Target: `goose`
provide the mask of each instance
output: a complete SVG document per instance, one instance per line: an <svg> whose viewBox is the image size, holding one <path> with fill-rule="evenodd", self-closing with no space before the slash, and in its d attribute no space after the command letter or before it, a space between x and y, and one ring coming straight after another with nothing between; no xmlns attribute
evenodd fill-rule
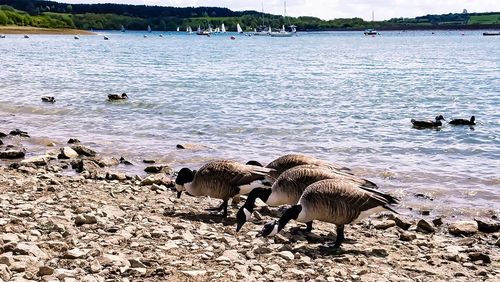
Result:
<svg viewBox="0 0 500 282"><path fill-rule="evenodd" d="M104 36L103 39L105 40L109 40L109 37L108 36Z"/></svg>
<svg viewBox="0 0 500 282"><path fill-rule="evenodd" d="M270 175L270 179L268 179L271 183L275 180L285 171L293 167L301 165L317 165L327 167L334 170L349 171L349 169L345 167L327 162L328 161L321 160L314 157L301 154L288 154L278 158L274 160L265 167L273 170ZM263 166L260 163L254 160L250 160L247 164L259 166Z"/></svg>
<svg viewBox="0 0 500 282"><path fill-rule="evenodd" d="M236 215L237 221L237 233L241 229L245 222L249 220L254 209L256 199L259 198L269 206L288 205L292 205L297 203L307 186L315 182L326 179L336 179L339 181L352 182L365 187L377 188L376 184L370 181L348 174L315 165L301 165L290 169L282 173L273 184L271 188L255 188L250 192L244 205L239 210ZM312 221L307 223L306 233L312 231Z"/></svg>
<svg viewBox="0 0 500 282"><path fill-rule="evenodd" d="M128 99L128 97L126 93L122 93L121 95L117 94L109 94L108 96L108 100L123 100Z"/></svg>
<svg viewBox="0 0 500 282"><path fill-rule="evenodd" d="M219 212L223 209L223 217L227 217L227 210L228 200L238 195L249 193L253 189L257 187L261 187L265 176L269 174L272 170L267 168L242 164L235 161L227 160L219 160L209 162L203 166L197 171L193 171L188 168L182 168L177 175L175 182L177 193L177 198L181 197L182 191L186 191L188 195L197 196L208 196L224 200L218 208L207 209Z"/></svg>
<svg viewBox="0 0 500 282"><path fill-rule="evenodd" d="M368 188L359 185L352 182L340 181L337 179L326 179L314 183L308 186L304 191L297 204L286 210L278 221L271 222L266 224L257 236L273 236L283 229L288 222L293 219L300 222L310 222L313 220L318 220L335 224L336 226L337 237L333 247L339 249L344 239L344 225L358 221L374 213L386 210L396 213L398 213L388 205L397 203L397 199L387 194Z"/></svg>
<svg viewBox="0 0 500 282"><path fill-rule="evenodd" d="M76 40L80 39L81 38L77 35L75 35L74 38Z"/></svg>
<svg viewBox="0 0 500 282"><path fill-rule="evenodd" d="M441 120L445 120L443 116L441 115L437 116L436 115L435 121L429 120L419 120L411 119L411 123L412 123L414 127L419 128L431 128L435 127L442 126L442 124Z"/></svg>
<svg viewBox="0 0 500 282"><path fill-rule="evenodd" d="M475 120L475 116L471 116L470 120L464 119L454 119L449 122L449 124L456 125L476 125Z"/></svg>
<svg viewBox="0 0 500 282"><path fill-rule="evenodd" d="M45 96L41 97L41 100L44 102L52 103L56 102L55 98L51 96Z"/></svg>

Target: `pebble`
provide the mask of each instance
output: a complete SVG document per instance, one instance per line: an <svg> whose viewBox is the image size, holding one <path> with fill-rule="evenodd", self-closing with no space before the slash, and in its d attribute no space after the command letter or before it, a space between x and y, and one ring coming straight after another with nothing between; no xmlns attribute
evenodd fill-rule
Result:
<svg viewBox="0 0 500 282"><path fill-rule="evenodd" d="M472 235L478 232L478 223L474 221L459 221L454 223L453 223L448 227L448 231L453 235L459 236L460 235L466 235L464 236Z"/></svg>
<svg viewBox="0 0 500 282"><path fill-rule="evenodd" d="M476 219L475 221L477 222L479 231L488 233L492 233L500 231L500 223L499 221L487 220L480 220Z"/></svg>
<svg viewBox="0 0 500 282"><path fill-rule="evenodd" d="M412 224L410 220L399 217L395 217L394 220L397 226L404 230L408 230L411 226Z"/></svg>
<svg viewBox="0 0 500 282"><path fill-rule="evenodd" d="M417 238L416 234L410 232L406 232L404 231L400 233L399 239L402 241L412 241L416 239Z"/></svg>
<svg viewBox="0 0 500 282"><path fill-rule="evenodd" d="M190 277L194 277L205 276L207 273L207 271L203 270L189 270L185 271L182 271L180 272Z"/></svg>
<svg viewBox="0 0 500 282"><path fill-rule="evenodd" d="M432 225L432 224L423 219L420 219L417 223L417 230L426 233L432 233L436 230L435 229Z"/></svg>
<svg viewBox="0 0 500 282"><path fill-rule="evenodd" d="M293 260L295 257L293 253L289 251L282 251L277 254L280 257L285 259L286 260Z"/></svg>
<svg viewBox="0 0 500 282"><path fill-rule="evenodd" d="M382 230L388 229L388 228L396 226L396 222L393 220L386 220L382 221L372 221L372 223L375 229Z"/></svg>

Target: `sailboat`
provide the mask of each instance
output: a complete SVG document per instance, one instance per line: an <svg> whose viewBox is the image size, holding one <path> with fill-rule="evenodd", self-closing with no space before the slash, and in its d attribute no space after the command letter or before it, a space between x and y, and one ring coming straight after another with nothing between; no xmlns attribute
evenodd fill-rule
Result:
<svg viewBox="0 0 500 282"><path fill-rule="evenodd" d="M379 34L374 28L374 11L372 11L372 27L371 29L367 29L364 31L364 35L371 36L377 35Z"/></svg>
<svg viewBox="0 0 500 282"><path fill-rule="evenodd" d="M197 35L201 35L210 36L211 32L211 28L209 25L209 30L202 30L200 26L199 25L196 33Z"/></svg>
<svg viewBox="0 0 500 282"><path fill-rule="evenodd" d="M126 31L124 26L122 24L121 26L121 32L125 32Z"/></svg>
<svg viewBox="0 0 500 282"><path fill-rule="evenodd" d="M265 24L264 11L264 6L262 1L262 25L261 25L254 29L254 31L253 35L258 36L269 36L271 32L271 27L269 26L268 28Z"/></svg>
<svg viewBox="0 0 500 282"><path fill-rule="evenodd" d="M273 37L291 37L296 34L296 26L294 25L290 25L291 30L290 32L286 30L285 25L283 25L281 29L277 32L270 32L270 36ZM284 1L284 19L286 19L286 1Z"/></svg>
<svg viewBox="0 0 500 282"><path fill-rule="evenodd" d="M237 33L243 33L243 31L239 23L237 23Z"/></svg>
<svg viewBox="0 0 500 282"><path fill-rule="evenodd" d="M152 32L150 25L148 25L147 30L148 32Z"/></svg>
<svg viewBox="0 0 500 282"><path fill-rule="evenodd" d="M224 23L222 23L221 28L221 33L226 33L226 29Z"/></svg>
<svg viewBox="0 0 500 282"><path fill-rule="evenodd" d="M180 28L178 26L177 28L177 32L179 32Z"/></svg>
<svg viewBox="0 0 500 282"><path fill-rule="evenodd" d="M193 34L193 32L191 26L188 26L186 31L187 31L188 34Z"/></svg>

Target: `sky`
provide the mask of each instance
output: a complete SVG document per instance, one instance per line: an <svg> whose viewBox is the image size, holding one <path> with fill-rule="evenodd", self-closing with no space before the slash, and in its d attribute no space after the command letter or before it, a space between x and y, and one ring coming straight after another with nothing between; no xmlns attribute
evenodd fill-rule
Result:
<svg viewBox="0 0 500 282"><path fill-rule="evenodd" d="M476 12L481 12L500 11L500 0L287 0L287 15L292 16L313 16L323 19L346 18L359 17L370 21L372 17L372 11L374 11L375 20L385 20L398 17L413 17L431 14L460 13L466 8L469 13ZM207 6L226 7L232 10L238 11L245 10L254 10L261 11L263 5L265 13L278 14L283 14L284 10L284 1L280 0L270 0L266 1L258 0L143 0L55 0L59 2L74 3L114 3L148 5L186 7Z"/></svg>

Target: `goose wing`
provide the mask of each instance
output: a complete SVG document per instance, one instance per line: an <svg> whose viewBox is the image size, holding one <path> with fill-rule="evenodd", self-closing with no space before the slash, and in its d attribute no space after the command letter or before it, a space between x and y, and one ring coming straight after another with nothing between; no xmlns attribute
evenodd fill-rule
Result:
<svg viewBox="0 0 500 282"><path fill-rule="evenodd" d="M309 165L313 164L328 167L337 170L348 170L347 168L318 159L313 157L300 154L289 154L278 158L271 162L266 167L276 170L277 174L280 175L285 171L291 168L301 165Z"/></svg>

